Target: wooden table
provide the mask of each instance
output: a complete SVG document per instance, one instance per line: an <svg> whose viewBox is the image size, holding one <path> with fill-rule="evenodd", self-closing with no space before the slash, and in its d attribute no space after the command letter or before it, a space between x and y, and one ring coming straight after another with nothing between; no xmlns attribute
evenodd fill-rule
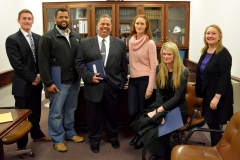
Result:
<svg viewBox="0 0 240 160"><path fill-rule="evenodd" d="M0 160L4 160L4 152L2 140L3 137L18 125L29 116L32 112L31 110L27 109L1 109L0 107L0 113L4 113L11 112L13 119L13 121L11 122L1 123L0 126Z"/></svg>

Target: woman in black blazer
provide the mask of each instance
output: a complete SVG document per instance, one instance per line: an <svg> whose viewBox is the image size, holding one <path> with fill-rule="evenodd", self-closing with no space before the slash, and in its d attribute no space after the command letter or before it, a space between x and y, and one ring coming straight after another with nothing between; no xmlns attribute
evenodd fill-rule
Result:
<svg viewBox="0 0 240 160"><path fill-rule="evenodd" d="M202 50L202 54L199 61L197 65L196 83L196 87L195 91L197 96L203 98L203 110L202 114L210 129L221 129L221 125L226 124L233 114L233 90L231 82L231 74L232 58L228 50L223 46L222 41L222 32L219 26L213 24L209 26L205 29L204 36L204 46ZM218 143L222 136L222 133L210 133L211 137L211 143L213 147Z"/></svg>

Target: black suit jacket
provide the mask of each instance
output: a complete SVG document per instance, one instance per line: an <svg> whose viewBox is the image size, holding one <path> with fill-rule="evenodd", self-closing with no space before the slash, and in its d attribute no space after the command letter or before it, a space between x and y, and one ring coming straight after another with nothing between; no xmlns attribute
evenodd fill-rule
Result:
<svg viewBox="0 0 240 160"><path fill-rule="evenodd" d="M87 63L95 60L102 59L99 47L97 36L91 38L83 40L81 43L81 50L78 54L76 60L76 68L79 74L82 78L84 82L84 95L85 99L86 99L93 102L98 102L101 100L104 90L104 83L108 83L107 84L113 97L117 97L127 81L127 74L128 70L127 67L126 50L126 46L124 42L123 41L110 36L110 43L109 52L106 64L105 70L107 77L107 78L106 82L101 81L99 84L92 83L92 79L94 75L94 73L90 72L85 65Z"/></svg>
<svg viewBox="0 0 240 160"><path fill-rule="evenodd" d="M6 50L10 63L14 70L13 80L12 85L12 94L16 96L23 97L27 97L29 96L31 91L32 83L36 78L36 77L39 72L38 65L37 66L38 58L37 60L38 54L38 43L41 36L32 32L33 42L34 40L36 58L36 62L35 63L34 57L32 51L28 42L20 30L14 34L10 35L6 40ZM41 89L42 89L42 83L37 86Z"/></svg>

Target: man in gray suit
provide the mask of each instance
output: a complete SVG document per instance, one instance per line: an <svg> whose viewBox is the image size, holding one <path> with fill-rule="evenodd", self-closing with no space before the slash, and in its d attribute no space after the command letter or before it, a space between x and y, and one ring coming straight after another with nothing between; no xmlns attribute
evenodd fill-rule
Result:
<svg viewBox="0 0 240 160"><path fill-rule="evenodd" d="M87 111L87 122L89 133L90 149L95 153L99 153L99 146L101 139L102 135L102 131L103 117L105 120L105 124L106 124L108 140L110 141L113 148L118 149L120 146L118 139L118 126L119 108L120 93L124 86L127 81L127 72L126 47L125 42L108 35L110 35L112 29L111 18L109 15L103 14L99 19L97 25L97 35L91 38L83 40L81 43L81 52L77 55L76 62L76 68L79 74L82 78L84 82L84 98L86 99ZM102 58L102 54L104 51L104 65L105 71L107 78L103 79L99 73L90 72L88 68L86 67L86 63L94 61Z"/></svg>

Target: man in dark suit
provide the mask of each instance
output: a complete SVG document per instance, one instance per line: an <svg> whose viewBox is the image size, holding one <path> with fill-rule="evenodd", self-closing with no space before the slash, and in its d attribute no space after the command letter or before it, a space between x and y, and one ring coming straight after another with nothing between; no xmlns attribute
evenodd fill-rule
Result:
<svg viewBox="0 0 240 160"><path fill-rule="evenodd" d="M111 32L112 27L111 22L111 17L105 14L105 15L100 16L97 26L97 35L91 38L83 40L81 43L81 52L77 55L76 62L76 68L80 76L81 75L84 82L84 98L86 99L87 111L87 122L89 133L89 139L91 146L91 150L95 153L99 153L99 146L101 139L102 135L102 131L103 117L105 118L105 124L106 124L108 140L111 142L112 147L116 149L120 147L118 139L119 98L122 89L127 81L127 73L126 46L124 41L117 39L113 37L109 36ZM95 60L102 59L101 53L105 52L105 58L104 65L105 71L107 78L103 79L99 73L94 73L89 71L85 64ZM104 51L103 51L102 43L104 43ZM101 41L104 39L106 41Z"/></svg>
<svg viewBox="0 0 240 160"><path fill-rule="evenodd" d="M49 142L52 140L45 136L41 130L39 125L41 114L41 99L42 85L39 72L38 65L37 66L38 61L37 57L38 51L37 53L38 43L41 36L32 32L31 33L31 28L34 21L33 15L31 11L24 9L19 12L18 17L18 22L20 25L20 30L14 34L10 35L6 40L6 50L10 63L14 70L13 80L12 85L12 93L15 99L15 106L20 109L29 109L33 112L27 119L32 123L31 136L34 142ZM19 149L25 149L28 141L28 136L26 136L16 143Z"/></svg>

